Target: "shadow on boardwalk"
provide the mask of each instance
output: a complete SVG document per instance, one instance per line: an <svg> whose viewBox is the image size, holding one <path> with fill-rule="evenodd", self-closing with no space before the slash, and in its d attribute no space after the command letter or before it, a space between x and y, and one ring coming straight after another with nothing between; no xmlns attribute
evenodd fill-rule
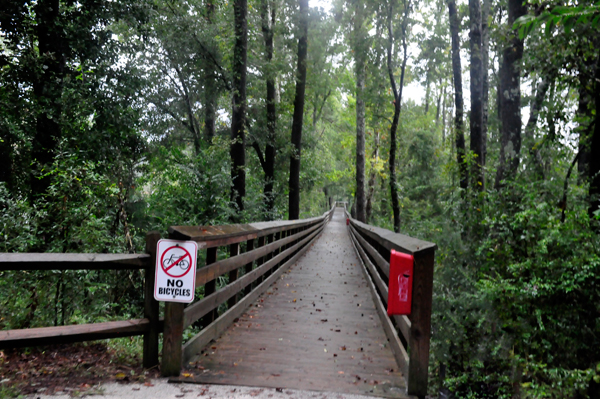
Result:
<svg viewBox="0 0 600 399"><path fill-rule="evenodd" d="M216 341L212 343L187 366L194 369L194 376L177 379L188 382L300 389L391 397L406 397L405 381L387 344L387 340L361 269L361 265L350 242L342 209L338 208L332 220L310 250Z"/></svg>

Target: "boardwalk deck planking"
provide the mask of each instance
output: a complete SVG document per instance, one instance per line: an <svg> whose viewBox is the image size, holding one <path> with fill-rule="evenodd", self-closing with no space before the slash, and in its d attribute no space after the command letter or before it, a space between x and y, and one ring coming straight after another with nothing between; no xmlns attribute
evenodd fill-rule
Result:
<svg viewBox="0 0 600 399"><path fill-rule="evenodd" d="M390 348L374 303L361 270L361 265L350 242L342 209L337 209L333 220L326 227L321 237L310 250L241 316L228 330L187 365L195 371L193 378L179 377L178 381L191 382L293 388L369 395L398 398L406 396L405 382Z"/></svg>

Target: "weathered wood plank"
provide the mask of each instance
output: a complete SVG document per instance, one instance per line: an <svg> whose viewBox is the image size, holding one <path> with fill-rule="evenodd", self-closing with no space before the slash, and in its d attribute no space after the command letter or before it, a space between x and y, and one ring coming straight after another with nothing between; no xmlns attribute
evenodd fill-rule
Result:
<svg viewBox="0 0 600 399"><path fill-rule="evenodd" d="M47 327L16 330L4 330L0 331L0 349L4 349L22 347L86 341L111 338L141 335L147 333L150 327L150 323L148 319L142 319L86 324L52 327Z"/></svg>
<svg viewBox="0 0 600 399"><path fill-rule="evenodd" d="M104 254L82 253L0 253L0 271L9 270L79 270L83 269L92 270L116 270L141 269L146 267L147 263L150 259L150 255L146 254Z"/></svg>
<svg viewBox="0 0 600 399"><path fill-rule="evenodd" d="M229 284L216 292L189 306L184 311L184 328L188 327L196 320L226 301L262 276L278 264L288 256L300 248L315 236L320 233L320 230L314 232L310 235L290 248L271 259L242 277L236 281Z"/></svg>
<svg viewBox="0 0 600 399"><path fill-rule="evenodd" d="M160 234L157 230L146 233L146 251L150 256L145 272L144 289L144 315L149 321L149 331L144 334L143 351L143 364L144 368L150 368L158 365L159 361L158 357L159 353L159 303L154 299L155 269L157 243L160 239Z"/></svg>
<svg viewBox="0 0 600 399"><path fill-rule="evenodd" d="M354 239L355 248L359 254L363 262L369 270L372 279L376 285L381 295L380 299L385 306L387 306L389 289L370 260L366 255L361 245L356 245L356 239L358 235L351 225L351 238ZM391 317L400 330L407 343L410 338L411 321L404 315L396 315Z"/></svg>
<svg viewBox="0 0 600 399"><path fill-rule="evenodd" d="M323 220L323 216L314 218L289 221L283 221L263 222L239 225L241 224L214 226L171 226L168 230L170 235L175 239L196 241L200 244L200 248L207 248L228 245L245 241L287 230L301 226L306 226L318 223Z"/></svg>
<svg viewBox="0 0 600 399"><path fill-rule="evenodd" d="M355 233L355 237L359 242L362 247L373 257L377 265L383 274L389 279L389 264L373 246L369 243L357 232L355 227L352 225L350 226Z"/></svg>
<svg viewBox="0 0 600 399"><path fill-rule="evenodd" d="M213 323L187 342L183 348L183 358L186 362L198 353L202 349L213 339L217 337L225 331L233 321L241 315L246 309L250 305L274 282L309 248L312 242L318 238L318 233L314 238L274 273L266 279L249 294L245 297L232 308L222 315Z"/></svg>
<svg viewBox="0 0 600 399"><path fill-rule="evenodd" d="M320 225L318 224L298 234L266 245L260 246L256 249L244 253L235 257L231 257L211 264L203 268L197 270L196 279L196 287L215 279L219 276L229 272L253 261L261 257L268 255L281 246L291 242L304 236L317 229Z"/></svg>
<svg viewBox="0 0 600 399"><path fill-rule="evenodd" d="M217 255L218 247L207 248L206 260L206 264L205 268L209 267L217 261ZM216 309L203 317L200 323L203 328L207 326L214 321L218 317ZM204 286L204 295L205 297L212 294L216 291L216 279L211 280L206 282ZM201 272L204 268L197 270L197 274ZM196 283L196 287L200 286L201 284Z"/></svg>
<svg viewBox="0 0 600 399"><path fill-rule="evenodd" d="M185 303L165 302L165 324L163 336L163 348L161 368L161 373L163 377L179 376L181 368L181 352L183 328L183 314Z"/></svg>
<svg viewBox="0 0 600 399"><path fill-rule="evenodd" d="M429 356L431 329L431 317L434 264L434 251L427 251L427 252L415 254L414 264L412 297L411 326L409 345L410 349L410 364L408 376L408 393L413 395L424 396L427 394Z"/></svg>
<svg viewBox="0 0 600 399"><path fill-rule="evenodd" d="M419 252L432 251L438 248L436 244L393 232L386 229L381 228L368 225L351 218L350 221L360 232L369 236L389 250L393 249L410 254L414 254Z"/></svg>
<svg viewBox="0 0 600 399"><path fill-rule="evenodd" d="M397 332L388 316L383 304L378 294L373 281L370 276L365 265L360 259L363 266L363 271L376 306L377 312L383 325L385 333L388 338L392 351L402 372L405 376L409 376L409 356L400 339ZM352 243L356 251L358 252L358 246L353 236L351 236ZM412 393L408 392L409 396Z"/></svg>

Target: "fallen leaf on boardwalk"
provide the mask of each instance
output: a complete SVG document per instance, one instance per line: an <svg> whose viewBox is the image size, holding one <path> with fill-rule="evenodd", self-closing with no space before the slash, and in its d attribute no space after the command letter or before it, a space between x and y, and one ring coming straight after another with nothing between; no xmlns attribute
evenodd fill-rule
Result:
<svg viewBox="0 0 600 399"><path fill-rule="evenodd" d="M154 385L154 384L147 382L143 384L145 385L143 386L153 387Z"/></svg>
<svg viewBox="0 0 600 399"><path fill-rule="evenodd" d="M276 388L276 391L279 392L283 392L283 389L281 388Z"/></svg>
<svg viewBox="0 0 600 399"><path fill-rule="evenodd" d="M326 348L324 348L324 352L327 353L328 352Z"/></svg>
<svg viewBox="0 0 600 399"><path fill-rule="evenodd" d="M333 354L334 358L335 357L339 356L337 354Z"/></svg>
<svg viewBox="0 0 600 399"><path fill-rule="evenodd" d="M175 395L176 398L181 398L185 396L185 394L178 394L180 395Z"/></svg>
<svg viewBox="0 0 600 399"><path fill-rule="evenodd" d="M267 349L265 348L260 348L259 350L263 351Z"/></svg>
<svg viewBox="0 0 600 399"><path fill-rule="evenodd" d="M298 301L297 300L295 297L293 300L294 303Z"/></svg>
<svg viewBox="0 0 600 399"><path fill-rule="evenodd" d="M339 371L338 374L344 374L344 372L343 371Z"/></svg>
<svg viewBox="0 0 600 399"><path fill-rule="evenodd" d="M124 379L126 377L125 373L119 372L121 373L117 373L115 376L115 378L120 379Z"/></svg>
<svg viewBox="0 0 600 399"><path fill-rule="evenodd" d="M344 346L340 347L341 350L345 351L346 350L346 346Z"/></svg>
<svg viewBox="0 0 600 399"><path fill-rule="evenodd" d="M329 320L325 319L321 319L321 322L326 322Z"/></svg>
<svg viewBox="0 0 600 399"><path fill-rule="evenodd" d="M259 390L254 390L249 392L249 395L253 397L258 395L263 392L263 389L257 389Z"/></svg>
<svg viewBox="0 0 600 399"><path fill-rule="evenodd" d="M189 373L182 373L182 376L186 378L189 378L193 376L193 374Z"/></svg>
<svg viewBox="0 0 600 399"><path fill-rule="evenodd" d="M279 374L270 374L273 376L278 377L281 375Z"/></svg>
<svg viewBox="0 0 600 399"><path fill-rule="evenodd" d="M238 366L238 363L234 362L233 365L234 367Z"/></svg>

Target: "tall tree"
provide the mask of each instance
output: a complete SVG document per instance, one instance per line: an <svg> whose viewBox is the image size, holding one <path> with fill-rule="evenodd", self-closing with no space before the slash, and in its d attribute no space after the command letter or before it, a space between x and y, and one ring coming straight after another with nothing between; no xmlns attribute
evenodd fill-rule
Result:
<svg viewBox="0 0 600 399"><path fill-rule="evenodd" d="M265 163L264 167L265 179L264 189L265 203L265 211L268 212L273 209L275 197L273 192L274 182L275 162L276 152L275 143L277 123L276 94L275 78L273 69L271 64L274 52L273 29L276 19L276 9L273 1L265 0L261 0L261 16L262 28L265 44L265 59L267 63L266 84L266 108L267 130L267 140L265 150Z"/></svg>
<svg viewBox="0 0 600 399"><path fill-rule="evenodd" d="M365 179L365 93L365 70L366 59L368 52L366 38L369 35L365 31L365 15L364 2L360 1L355 1L353 5L354 9L353 46L353 50L355 65L356 87L356 180L355 203L356 219L362 222L366 222L366 202Z"/></svg>
<svg viewBox="0 0 600 399"><path fill-rule="evenodd" d="M515 20L526 14L526 8L521 0L508 0L508 18L507 22L508 32L508 43L502 51L502 60L499 73L500 84L501 112L500 118L501 124L501 139L500 156L495 183L495 187L500 187L502 180L513 178L516 174L520 161L521 141L521 93L520 88L521 62L523 54L523 41L512 28Z"/></svg>
<svg viewBox="0 0 600 399"><path fill-rule="evenodd" d="M308 0L299 0L299 27L297 71L291 136L292 150L290 157L289 198L289 220L299 219L300 209L300 181L301 151L303 120L307 70L306 59L307 61L308 33Z"/></svg>
<svg viewBox="0 0 600 399"><path fill-rule="evenodd" d="M50 170L61 135L60 118L62 111L62 105L61 96L66 64L66 50L63 35L64 30L60 16L61 9L60 0L41 0L34 6L36 21L35 28L38 48L42 63L41 69L42 73L36 73L33 83L33 91L36 99L42 111L37 118L35 135L32 144L31 200L36 202L46 191L50 184L50 175L43 170Z"/></svg>
<svg viewBox="0 0 600 399"><path fill-rule="evenodd" d="M235 40L233 52L232 70L233 74L232 79L233 96L232 97L232 109L231 136L230 154L232 162L232 168L231 172L232 182L231 200L236 204L238 213L244 210L244 198L246 193L245 154L246 105L247 35L248 37L247 22L247 0L234 0L234 24Z"/></svg>
<svg viewBox="0 0 600 399"><path fill-rule="evenodd" d="M470 74L470 88L471 100L470 123L470 148L475 157L471 173L472 187L478 190L483 190L484 186L483 166L484 164L483 149L484 145L483 140L483 73L481 19L481 5L480 0L469 0L470 26L470 51L471 55Z"/></svg>
<svg viewBox="0 0 600 399"><path fill-rule="evenodd" d="M491 0L483 0L482 5L482 22L481 26L482 40L482 103L482 155L482 165L486 166L487 150L488 125L489 105L489 43L490 37L489 20L491 9Z"/></svg>
<svg viewBox="0 0 600 399"><path fill-rule="evenodd" d="M453 79L455 100L455 141L457 161L459 169L459 184L462 189L466 189L468 184L468 173L465 161L465 143L463 121L464 106L462 84L462 75L460 55L459 26L460 27L455 0L448 0L449 17L451 38Z"/></svg>
<svg viewBox="0 0 600 399"><path fill-rule="evenodd" d="M389 160L390 182L390 190L392 206L394 231L399 233L400 229L400 210L397 185L396 166L397 136L398 125L401 112L402 95L405 76L406 65L408 57L407 49L408 45L407 40L407 28L410 9L410 4L409 0L403 0L404 9L400 27L400 32L402 39L403 57L401 66L400 79L399 85L397 86L394 74L395 70L394 51L395 38L393 26L394 6L393 0L388 4L387 21L388 40L387 49L387 67L390 84L394 98L394 114L390 130L390 147Z"/></svg>

